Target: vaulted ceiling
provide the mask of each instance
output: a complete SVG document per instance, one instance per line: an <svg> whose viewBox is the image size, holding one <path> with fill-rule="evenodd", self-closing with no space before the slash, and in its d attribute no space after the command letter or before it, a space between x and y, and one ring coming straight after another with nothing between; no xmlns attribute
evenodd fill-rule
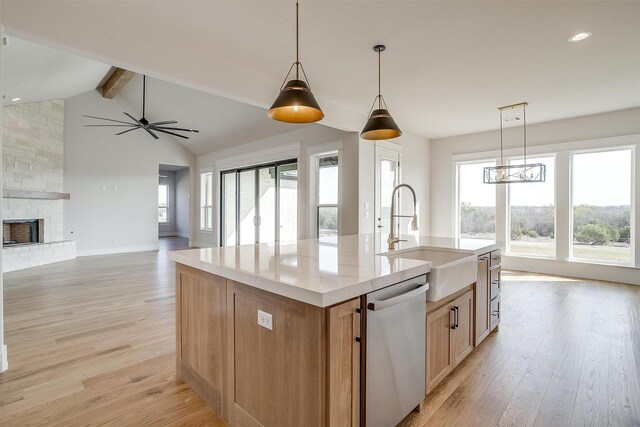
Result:
<svg viewBox="0 0 640 427"><path fill-rule="evenodd" d="M382 55L383 93L399 125L405 130L430 138L487 130L497 128L496 107L525 100L529 102L528 120L538 122L640 106L640 2L610 1L484 1L462 2L437 1L421 2L381 1L302 1L301 6L301 56L317 98L326 113L325 124L349 130L361 129L376 91L376 57L370 48L377 43L386 43L388 50ZM1 21L9 31L111 64L265 108L270 105L294 56L294 2L76 1L2 1ZM579 43L569 43L567 38L580 31L591 31L594 36Z"/></svg>

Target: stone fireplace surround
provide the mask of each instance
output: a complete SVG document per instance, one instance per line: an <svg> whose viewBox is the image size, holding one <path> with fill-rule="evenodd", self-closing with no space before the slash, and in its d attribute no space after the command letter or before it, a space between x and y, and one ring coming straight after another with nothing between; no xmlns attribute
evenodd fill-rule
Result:
<svg viewBox="0 0 640 427"><path fill-rule="evenodd" d="M3 107L2 128L3 136L2 140L3 204L3 220L22 220L28 218L43 220L42 226L38 231L38 243L3 246L3 273L76 258L75 241L63 241L63 203L69 196L63 197L64 125L64 100L53 100L39 102L15 104ZM3 223L3 241L8 240L6 228Z"/></svg>

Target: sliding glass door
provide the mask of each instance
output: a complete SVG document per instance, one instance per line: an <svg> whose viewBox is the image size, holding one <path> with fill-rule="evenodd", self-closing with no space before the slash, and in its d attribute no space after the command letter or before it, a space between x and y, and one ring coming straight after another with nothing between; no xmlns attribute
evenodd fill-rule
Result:
<svg viewBox="0 0 640 427"><path fill-rule="evenodd" d="M221 246L297 240L297 164L295 159L266 165L262 165L221 172Z"/></svg>

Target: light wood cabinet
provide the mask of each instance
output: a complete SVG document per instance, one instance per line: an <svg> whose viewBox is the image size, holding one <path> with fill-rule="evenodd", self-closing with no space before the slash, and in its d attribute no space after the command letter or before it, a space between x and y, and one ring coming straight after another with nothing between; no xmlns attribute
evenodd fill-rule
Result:
<svg viewBox="0 0 640 427"><path fill-rule="evenodd" d="M431 390L453 370L453 362L451 340L452 335L450 330L453 326L453 311L451 306L445 305L434 312L427 315L427 321L426 332L427 336L426 343L426 389L427 393Z"/></svg>
<svg viewBox="0 0 640 427"><path fill-rule="evenodd" d="M360 346L361 330L360 299L355 299L328 309L327 365L328 373L328 426L358 427L360 423Z"/></svg>
<svg viewBox="0 0 640 427"><path fill-rule="evenodd" d="M473 349L474 337L474 323L473 319L474 307L473 292L471 290L457 299L452 303L454 322L454 327L451 331L452 336L451 341L452 348L453 366L457 366Z"/></svg>
<svg viewBox="0 0 640 427"><path fill-rule="evenodd" d="M500 250L496 250L489 253L483 254L478 257L478 265L477 280L475 286L475 346L479 345L499 323L499 308L499 304L494 301L499 297L501 290L501 254Z"/></svg>
<svg viewBox="0 0 640 427"><path fill-rule="evenodd" d="M485 254L478 257L478 262L477 279L475 287L475 345L477 346L491 332L490 325L490 316L489 311L490 299L489 274L490 254Z"/></svg>
<svg viewBox="0 0 640 427"><path fill-rule="evenodd" d="M360 352L361 314L359 298L328 308L321 308L264 291L186 266L178 264L176 270L176 374L213 408L229 425L258 427L285 426L358 426L360 422ZM271 328L260 325L259 311L271 316Z"/></svg>
<svg viewBox="0 0 640 427"><path fill-rule="evenodd" d="M223 399L226 382L226 279L208 274L186 266L178 265L176 276L176 340L177 374L195 390L213 409L224 416L224 408Z"/></svg>
<svg viewBox="0 0 640 427"><path fill-rule="evenodd" d="M266 292L252 287L228 280L229 336L234 337L229 347L229 358L231 362L228 367L229 383L233 388L229 393L228 412L230 425L247 426L325 426L325 374L324 309ZM271 316L272 328L268 329L258 324L258 310Z"/></svg>
<svg viewBox="0 0 640 427"><path fill-rule="evenodd" d="M428 307L426 333L427 353L426 368L426 391L429 392L457 366L473 349L474 335L474 303L473 290L466 289L462 294L458 293L448 300L443 301L439 308Z"/></svg>

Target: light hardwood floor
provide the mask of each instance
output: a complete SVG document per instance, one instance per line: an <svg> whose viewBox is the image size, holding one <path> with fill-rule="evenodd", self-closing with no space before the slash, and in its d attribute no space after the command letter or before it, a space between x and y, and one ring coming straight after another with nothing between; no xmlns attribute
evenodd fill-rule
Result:
<svg viewBox="0 0 640 427"><path fill-rule="evenodd" d="M165 251L185 244L181 239L163 239L162 251L84 258L4 275L5 333L9 351L10 370L0 375L0 426L50 425L81 426L109 424L119 426L162 425L224 425L221 419L175 376L174 307L174 268ZM640 287L527 274L503 272L503 317L499 332L491 334L428 398L423 413L409 416L403 426L557 426L640 426Z"/></svg>

